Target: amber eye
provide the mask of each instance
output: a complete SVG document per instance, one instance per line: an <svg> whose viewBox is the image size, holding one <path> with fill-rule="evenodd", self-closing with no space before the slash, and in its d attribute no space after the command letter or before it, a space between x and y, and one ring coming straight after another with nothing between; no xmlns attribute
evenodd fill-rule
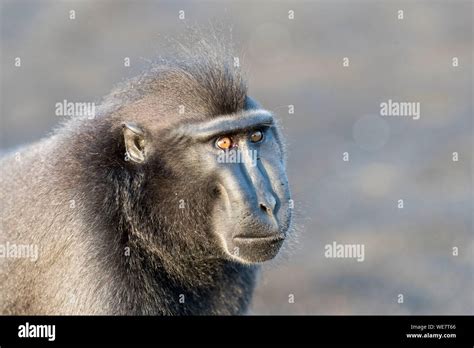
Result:
<svg viewBox="0 0 474 348"><path fill-rule="evenodd" d="M224 150L230 149L232 145L232 141L230 137L226 136L221 136L223 137L219 137L216 141L216 146L221 149Z"/></svg>
<svg viewBox="0 0 474 348"><path fill-rule="evenodd" d="M255 142L253 143L260 142L263 138L263 132L259 130L252 132L252 135L251 133L250 138L251 142Z"/></svg>

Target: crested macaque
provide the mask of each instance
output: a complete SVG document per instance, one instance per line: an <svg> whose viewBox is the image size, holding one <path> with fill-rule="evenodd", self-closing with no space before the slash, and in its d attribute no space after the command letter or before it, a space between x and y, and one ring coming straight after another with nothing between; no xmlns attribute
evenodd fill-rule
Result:
<svg viewBox="0 0 474 348"><path fill-rule="evenodd" d="M0 314L212 315L247 314L259 264L275 257L291 230L290 192L286 172L283 140L273 114L263 108L247 94L246 84L231 55L201 40L190 49L170 59L160 59L145 73L119 85L103 101L94 117L73 117L62 123L50 136L2 158L0 184L1 193L0 268ZM37 257L20 257L21 246L37 247Z"/></svg>

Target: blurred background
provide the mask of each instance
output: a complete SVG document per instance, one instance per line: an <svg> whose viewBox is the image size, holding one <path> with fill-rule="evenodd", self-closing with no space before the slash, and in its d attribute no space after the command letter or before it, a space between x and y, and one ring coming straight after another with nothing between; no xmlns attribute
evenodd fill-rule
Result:
<svg viewBox="0 0 474 348"><path fill-rule="evenodd" d="M76 102L98 102L117 83L140 72L159 54L163 41L185 33L186 24L205 28L215 21L231 27L238 55L249 80L250 94L279 117L288 142L288 171L294 197L297 229L295 238L279 258L264 266L251 311L256 314L474 314L473 152L472 63L473 1L219 1L45 1L1 0L1 147L4 151L46 136L61 119L55 115L55 103L65 100ZM421 116L418 121L408 117L381 117L379 104L389 100L421 103ZM333 242L365 245L365 260L325 258L324 246ZM397 209L398 199L404 199L404 209ZM459 161L452 161L453 152L459 152ZM123 66L125 57L130 57L130 67ZM21 58L21 67L14 66L16 57ZM343 67L343 57L349 58L349 66ZM349 153L349 161L343 161L343 152ZM458 58L458 67L453 66L453 56ZM398 294L403 294L403 303L398 303ZM454 247L459 248L459 255L453 256ZM294 113L289 113L289 105L294 105ZM75 11L75 19L70 19L71 10ZM182 9L185 19L178 18Z"/></svg>

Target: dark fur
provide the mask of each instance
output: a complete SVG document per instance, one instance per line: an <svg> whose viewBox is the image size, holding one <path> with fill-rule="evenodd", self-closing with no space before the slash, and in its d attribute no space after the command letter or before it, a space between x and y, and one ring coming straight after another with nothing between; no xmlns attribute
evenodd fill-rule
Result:
<svg viewBox="0 0 474 348"><path fill-rule="evenodd" d="M186 154L181 140L167 137L178 124L238 112L244 108L246 87L228 52L206 42L200 42L189 49L185 49L172 60L159 60L149 72L118 87L103 102L96 119L72 119L60 127L51 137L22 149L20 162L10 156L1 161L4 172L1 181L3 227L0 236L0 243L38 244L39 248L38 262L22 259L0 260L0 313L8 314L237 314L246 312L253 291L256 266L244 265L231 261L218 246L219 241L210 232L212 203L216 191L211 177L202 177L198 169L177 159ZM152 144L148 160L142 165L126 162L121 125L125 120L143 125ZM178 114L179 105L185 105L185 114ZM179 209L180 199L184 199L185 209ZM184 295L184 303L180 303L180 295Z"/></svg>

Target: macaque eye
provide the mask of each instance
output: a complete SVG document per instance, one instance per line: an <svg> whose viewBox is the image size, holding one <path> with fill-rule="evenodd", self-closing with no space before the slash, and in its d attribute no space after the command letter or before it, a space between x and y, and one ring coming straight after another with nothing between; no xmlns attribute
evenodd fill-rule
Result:
<svg viewBox="0 0 474 348"><path fill-rule="evenodd" d="M227 149L231 148L232 144L232 140L230 137L226 136L222 136L218 138L217 137L216 143L215 143L217 147L223 150L227 150Z"/></svg>
<svg viewBox="0 0 474 348"><path fill-rule="evenodd" d="M260 142L263 138L263 132L259 130L258 130L251 133L250 138L251 142L255 143Z"/></svg>

